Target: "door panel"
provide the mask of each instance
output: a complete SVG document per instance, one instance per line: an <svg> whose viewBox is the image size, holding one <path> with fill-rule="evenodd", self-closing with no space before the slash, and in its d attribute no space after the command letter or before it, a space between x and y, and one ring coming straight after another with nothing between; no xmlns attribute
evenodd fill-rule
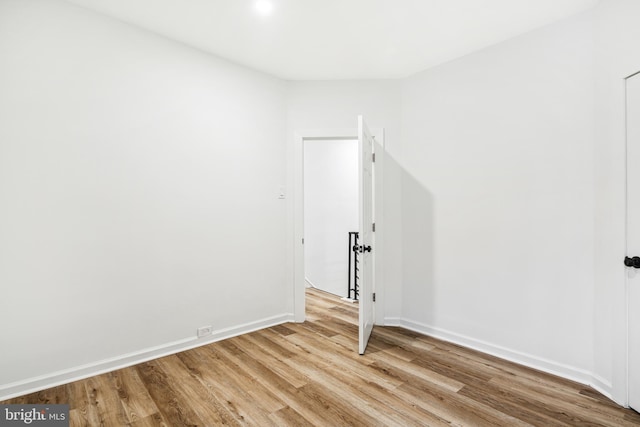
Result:
<svg viewBox="0 0 640 427"><path fill-rule="evenodd" d="M360 253L359 290L359 353L364 354L373 327L374 317L374 303L373 299L374 291L373 262L375 249L373 235L373 144L374 140L364 121L363 116L358 116L359 168L359 242L362 249Z"/></svg>
<svg viewBox="0 0 640 427"><path fill-rule="evenodd" d="M627 216L627 257L640 256L640 75L636 75L627 79ZM636 410L640 410L640 268L627 267L628 304L628 355L629 377L629 405Z"/></svg>

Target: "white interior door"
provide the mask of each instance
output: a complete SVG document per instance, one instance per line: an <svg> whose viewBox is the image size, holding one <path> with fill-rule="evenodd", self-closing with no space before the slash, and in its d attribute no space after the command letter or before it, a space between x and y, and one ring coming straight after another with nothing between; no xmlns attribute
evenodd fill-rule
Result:
<svg viewBox="0 0 640 427"><path fill-rule="evenodd" d="M640 410L640 254L640 73L627 79L626 85L627 89L627 257L624 262L627 267L628 317L628 327L629 405L636 410Z"/></svg>
<svg viewBox="0 0 640 427"><path fill-rule="evenodd" d="M374 270L373 265L375 249L373 235L373 146L374 140L361 115L358 119L359 167L359 243L360 247L359 282L359 353L363 355L373 328L374 316Z"/></svg>

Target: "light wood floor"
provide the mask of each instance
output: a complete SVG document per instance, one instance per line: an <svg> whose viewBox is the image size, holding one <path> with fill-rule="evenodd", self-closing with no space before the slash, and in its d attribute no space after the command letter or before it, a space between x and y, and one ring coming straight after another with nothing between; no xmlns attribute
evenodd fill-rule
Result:
<svg viewBox="0 0 640 427"><path fill-rule="evenodd" d="M590 388L470 350L397 328L375 327L366 355L357 356L357 306L318 291L309 290L307 302L307 323L277 326L131 367L0 403L69 403L71 426L184 426L248 425L261 426L418 425L508 426L531 425L540 426L585 425L625 426L640 425L640 414L621 408Z"/></svg>

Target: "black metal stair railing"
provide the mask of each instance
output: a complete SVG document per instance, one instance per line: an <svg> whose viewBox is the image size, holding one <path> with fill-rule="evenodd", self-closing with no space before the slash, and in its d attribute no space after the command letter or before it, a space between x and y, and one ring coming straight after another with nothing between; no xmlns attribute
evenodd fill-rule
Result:
<svg viewBox="0 0 640 427"><path fill-rule="evenodd" d="M358 244L359 232L349 232L348 261L348 291L347 298L357 301L359 296L359 257Z"/></svg>

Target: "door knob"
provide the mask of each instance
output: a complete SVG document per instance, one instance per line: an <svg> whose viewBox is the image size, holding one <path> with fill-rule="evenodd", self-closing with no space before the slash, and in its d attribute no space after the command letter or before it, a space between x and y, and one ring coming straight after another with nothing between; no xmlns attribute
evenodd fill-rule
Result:
<svg viewBox="0 0 640 427"><path fill-rule="evenodd" d="M355 252L363 253L366 252L371 252L372 249L371 246L354 245L352 249Z"/></svg>
<svg viewBox="0 0 640 427"><path fill-rule="evenodd" d="M636 256L632 257L634 258L626 257L625 256L624 262L625 266L629 267L633 267L637 269L640 269L640 257Z"/></svg>

